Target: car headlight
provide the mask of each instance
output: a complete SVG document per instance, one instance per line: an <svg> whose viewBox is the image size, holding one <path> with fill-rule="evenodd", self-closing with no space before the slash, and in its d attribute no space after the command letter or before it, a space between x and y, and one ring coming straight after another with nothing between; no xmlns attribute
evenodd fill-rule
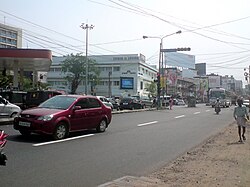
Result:
<svg viewBox="0 0 250 187"><path fill-rule="evenodd" d="M38 118L38 120L45 121L50 121L53 117L53 115L44 115L46 116L42 116Z"/></svg>

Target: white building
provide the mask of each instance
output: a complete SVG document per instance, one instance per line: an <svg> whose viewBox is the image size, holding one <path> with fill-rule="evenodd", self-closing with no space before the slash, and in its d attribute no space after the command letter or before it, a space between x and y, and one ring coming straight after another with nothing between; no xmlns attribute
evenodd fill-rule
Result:
<svg viewBox="0 0 250 187"><path fill-rule="evenodd" d="M147 95L146 86L156 79L156 75L158 71L156 68L151 66L145 62L145 57L141 54L125 54L123 55L103 55L89 56L89 58L95 60L100 71L100 80L99 84L95 86L95 94L97 95L110 96L108 95L117 96L125 96L138 94L141 95ZM53 57L53 61L50 70L47 75L47 81L51 86L51 88L58 89L63 89L70 90L70 85L65 78L65 74L61 70L62 63L67 57ZM77 90L77 93L85 93L85 80L82 80ZM88 89L87 93L90 94L91 92L91 81L88 81Z"/></svg>
<svg viewBox="0 0 250 187"><path fill-rule="evenodd" d="M18 28L9 26L4 24L1 24L0 22L0 48L22 48L22 30Z"/></svg>

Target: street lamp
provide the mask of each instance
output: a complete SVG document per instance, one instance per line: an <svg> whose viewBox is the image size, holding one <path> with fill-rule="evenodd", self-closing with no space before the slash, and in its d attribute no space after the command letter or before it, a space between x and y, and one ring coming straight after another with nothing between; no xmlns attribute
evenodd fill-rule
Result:
<svg viewBox="0 0 250 187"><path fill-rule="evenodd" d="M182 32L180 29L179 31L166 35L162 37L156 36L143 36L143 39L152 38L156 38L160 39L160 44L159 59L159 69L158 74L157 78L158 76L157 87L158 87L157 90L158 90L157 93L157 107L160 108L160 90L161 92L160 85L160 79L162 74L163 76L163 55L162 51L163 47L163 39L169 36L176 34L180 34Z"/></svg>
<svg viewBox="0 0 250 187"><path fill-rule="evenodd" d="M85 78L85 95L89 94L88 93L88 32L89 28L90 30L94 28L94 25L90 24L92 25L85 24L83 23L79 26L83 29L86 30L86 71L85 75L86 73Z"/></svg>

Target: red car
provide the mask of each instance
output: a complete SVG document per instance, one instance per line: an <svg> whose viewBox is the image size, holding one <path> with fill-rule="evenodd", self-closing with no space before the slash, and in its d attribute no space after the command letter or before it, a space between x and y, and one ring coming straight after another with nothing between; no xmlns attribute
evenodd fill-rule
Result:
<svg viewBox="0 0 250 187"><path fill-rule="evenodd" d="M59 95L51 98L47 100L35 108L24 110L14 120L14 129L19 130L22 135L28 135L31 133L45 134L52 135L55 140L62 139L68 136L70 132L86 130L87 129L95 129L99 132L104 132L110 123L112 118L111 108L104 105L98 98L94 96L72 95Z"/></svg>

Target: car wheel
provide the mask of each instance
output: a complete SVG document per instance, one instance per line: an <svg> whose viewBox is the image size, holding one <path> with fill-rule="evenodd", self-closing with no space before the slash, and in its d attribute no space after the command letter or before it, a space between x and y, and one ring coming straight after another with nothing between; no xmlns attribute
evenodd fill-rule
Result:
<svg viewBox="0 0 250 187"><path fill-rule="evenodd" d="M69 131L67 125L65 123L61 122L56 126L53 136L53 138L56 140L58 140L66 138L69 132L67 131Z"/></svg>
<svg viewBox="0 0 250 187"><path fill-rule="evenodd" d="M107 128L107 124L106 120L102 119L97 128L96 127L97 132L105 132L106 128Z"/></svg>
<svg viewBox="0 0 250 187"><path fill-rule="evenodd" d="M15 113L12 113L10 117L12 118L16 117L18 113L17 112L13 112Z"/></svg>
<svg viewBox="0 0 250 187"><path fill-rule="evenodd" d="M32 133L30 131L24 130L19 130L19 132L20 132L22 136L28 136Z"/></svg>

